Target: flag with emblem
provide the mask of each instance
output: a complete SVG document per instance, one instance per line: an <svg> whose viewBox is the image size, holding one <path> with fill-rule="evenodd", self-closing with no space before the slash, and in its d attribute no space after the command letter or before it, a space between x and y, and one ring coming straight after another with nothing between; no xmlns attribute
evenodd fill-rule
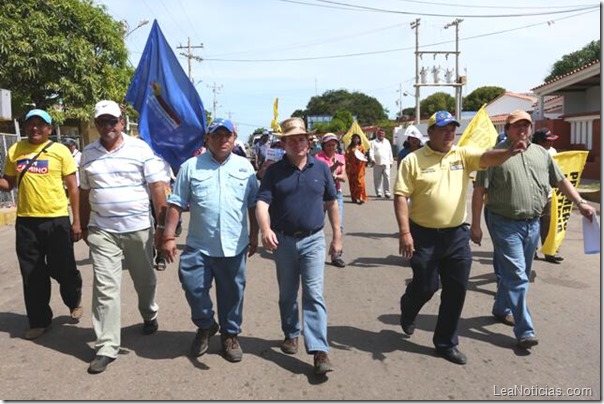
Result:
<svg viewBox="0 0 604 404"><path fill-rule="evenodd" d="M155 19L142 55L127 92L126 99L139 113L138 130L141 138L150 145L154 152L168 162L174 172L178 172L181 164L193 155L203 144L203 139L206 127L206 115L200 96L183 69Z"/></svg>

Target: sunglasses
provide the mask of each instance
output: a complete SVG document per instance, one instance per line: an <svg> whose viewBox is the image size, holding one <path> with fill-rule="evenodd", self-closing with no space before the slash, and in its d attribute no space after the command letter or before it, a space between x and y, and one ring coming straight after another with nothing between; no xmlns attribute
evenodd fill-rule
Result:
<svg viewBox="0 0 604 404"><path fill-rule="evenodd" d="M103 118L99 118L95 120L95 121L97 125L102 127L106 125L114 126L118 124L119 120L118 118L109 118L101 119Z"/></svg>

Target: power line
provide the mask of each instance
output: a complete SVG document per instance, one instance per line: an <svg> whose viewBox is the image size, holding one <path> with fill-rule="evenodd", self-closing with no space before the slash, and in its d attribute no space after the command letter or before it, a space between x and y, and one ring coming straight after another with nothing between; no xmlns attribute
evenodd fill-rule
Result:
<svg viewBox="0 0 604 404"><path fill-rule="evenodd" d="M428 1L414 0L397 0L395 1L414 3L428 5L437 5L451 7L470 8L501 9L551 9L570 8L585 7L594 6L591 4L584 4L580 5L576 4L571 5L551 6L506 6L472 5L467 5L447 3L432 2Z"/></svg>
<svg viewBox="0 0 604 404"><path fill-rule="evenodd" d="M355 9L355 10L376 12L397 14L410 15L415 15L437 17L444 17L451 18L455 17L474 18L508 18L525 17L547 15L568 13L582 11L589 9L599 8L601 6L597 5L569 10L517 14L495 14L485 15L445 14L418 12L394 10L365 6L349 4L330 0L314 0L318 2L349 7L349 10ZM296 3L312 6L316 6L316 4L298 2ZM280 0L286 2L294 2L291 0Z"/></svg>
<svg viewBox="0 0 604 404"><path fill-rule="evenodd" d="M337 59L362 56L391 53L415 49L412 47L408 47L404 48L399 48L384 50L334 55L310 57L273 59L233 59L215 58L209 57L205 59L206 61L227 62L242 62L247 63L256 62L260 63L277 62L293 62L319 60ZM545 21L499 31L471 36L464 38L460 38L460 41L464 41L474 39L501 34L534 27L541 25L551 25L552 21L559 21L583 15L596 11L597 10L590 10L584 12L552 20ZM425 48L453 42L454 41L443 41L422 46Z"/></svg>

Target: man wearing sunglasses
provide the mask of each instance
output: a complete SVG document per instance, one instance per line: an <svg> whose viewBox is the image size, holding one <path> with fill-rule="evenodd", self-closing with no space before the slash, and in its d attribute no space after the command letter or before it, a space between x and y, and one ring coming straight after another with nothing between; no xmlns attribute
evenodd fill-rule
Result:
<svg viewBox="0 0 604 404"><path fill-rule="evenodd" d="M162 162L143 140L131 137L122 132L124 125L119 105L113 101L104 100L96 103L94 116L96 128L100 135L99 139L85 147L82 157L80 176L81 220L84 239L89 246L94 271L93 292L93 326L97 339L95 343L96 355L87 372L95 374L103 372L110 363L114 361L120 348L121 315L120 292L123 260L130 273L138 296L138 307L144 322L141 332L147 335L155 333L158 328L157 316L158 306L155 300L156 290L156 276L153 267L153 250L154 232L151 220L149 194L159 222L156 236L161 237L167 205L163 184L168 181Z"/></svg>

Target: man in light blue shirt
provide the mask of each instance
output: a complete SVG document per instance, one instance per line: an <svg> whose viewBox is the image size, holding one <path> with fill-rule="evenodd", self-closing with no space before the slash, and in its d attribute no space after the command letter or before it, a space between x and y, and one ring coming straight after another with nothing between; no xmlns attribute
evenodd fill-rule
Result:
<svg viewBox="0 0 604 404"><path fill-rule="evenodd" d="M168 200L169 206L162 242L162 251L168 262L173 262L176 256L175 230L183 209L190 205L190 221L185 248L180 257L179 277L191 310L191 317L198 330L191 347L191 355L198 358L207 351L210 337L220 330L223 356L231 362L239 362L242 358L242 351L236 336L241 332L243 297L245 283L247 258L256 252L258 244L258 227L255 216L255 202L258 185L253 167L247 159L232 153L237 134L230 120L217 119L208 127L207 140L208 152L187 160L180 168L173 191ZM213 304L210 297L212 279L216 279L216 293L218 304L218 324L214 319Z"/></svg>

